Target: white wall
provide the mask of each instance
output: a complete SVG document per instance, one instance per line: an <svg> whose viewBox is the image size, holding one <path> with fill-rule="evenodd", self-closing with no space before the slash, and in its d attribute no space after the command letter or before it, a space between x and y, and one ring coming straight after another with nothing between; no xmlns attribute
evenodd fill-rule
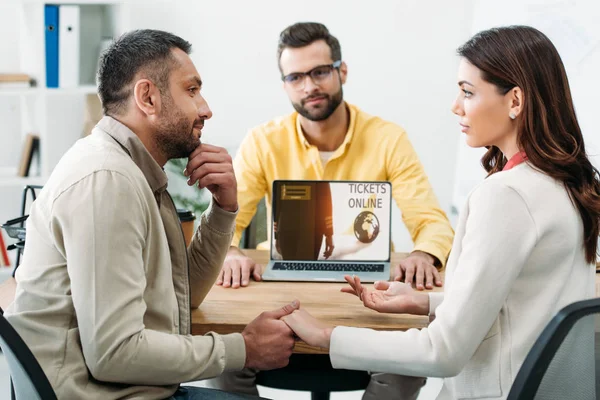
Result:
<svg viewBox="0 0 600 400"><path fill-rule="evenodd" d="M0 144L0 168L14 166L16 171L20 155L20 133L21 125L19 109L20 103L18 98L5 96L0 98L0 130L16 132L16 136L6 137ZM19 66L18 46L19 42L19 32L18 25L19 15L16 8L12 2L0 0L0 38L4 38L0 42L0 72L13 72L18 70ZM3 188L0 200L0 225L11 218L18 217L20 210L22 188ZM14 264L15 251L8 253L11 257L11 264ZM13 242L4 232L4 240L9 243Z"/></svg>
<svg viewBox="0 0 600 400"><path fill-rule="evenodd" d="M567 1L543 0L506 0L500 1L476 0L473 4L473 14L470 32L474 33L496 26L519 24L532 26L540 30L548 36L560 54L567 73L575 108L586 146L586 150L596 168L600 168L600 119L598 95L600 91L600 33L600 2L596 0L571 0ZM460 210L473 187L485 177L485 172L478 162L485 150L469 148L461 138L459 142L453 206Z"/></svg>
<svg viewBox="0 0 600 400"><path fill-rule="evenodd" d="M454 50L474 32L494 26L512 23L541 23L540 29L553 28L547 17L552 12L575 20L596 41L600 36L600 6L597 0L452 0L380 0L368 2L361 0L307 0L299 3L271 0L235 1L157 0L127 0L130 27L163 29L177 33L194 44L193 58L205 83L204 92L214 112L214 118L206 124L206 141L225 146L233 151L248 129L275 116L289 113L292 109L281 87L275 55L279 32L292 22L313 20L325 23L341 41L344 60L349 64L349 79L344 91L346 99L367 111L398 123L406 128L429 176L443 209L449 213L453 201L459 208L466 194L483 175L478 164L481 151L466 148L457 126L457 120L448 109L456 92L456 69L458 61ZM600 92L600 46L596 44L579 64L567 66L575 103L588 148L596 164L600 167L600 126L597 97ZM10 39L0 41L0 72L11 72L19 69L19 38L17 1L0 1L0 37ZM395 245L400 249L410 249L410 241L395 209L393 229ZM0 199L0 223L16 214L19 200ZM561 52L573 48L559 29L553 39ZM0 112L0 129L19 122L4 120L13 111ZM0 105L9 108L10 99L3 99Z"/></svg>
<svg viewBox="0 0 600 400"><path fill-rule="evenodd" d="M234 149L249 128L280 115L290 113L292 108L282 88L276 58L277 41L280 31L290 24L300 21L315 21L324 23L341 42L343 58L349 66L349 79L344 88L346 100L369 112L403 125L419 155L444 210L449 212L452 195L457 143L460 133L456 119L449 110L456 91L456 48L468 39L472 8L470 0L441 1L383 0L367 3L363 0L309 0L298 3L265 0L228 2L162 1L154 0L131 6L131 23L133 28L155 28L169 30L189 40L194 46L192 57L203 79L205 96L214 113L213 119L207 122L204 134L207 141ZM410 250L412 244L396 209L393 215L393 236L397 249Z"/></svg>
<svg viewBox="0 0 600 400"><path fill-rule="evenodd" d="M250 127L293 111L281 86L276 57L277 42L280 31L290 24L300 21L316 21L324 23L341 42L343 57L349 67L349 77L345 89L345 99L372 114L378 115L402 125L407 131L422 161L443 209L448 212L451 204L457 145L460 133L456 119L449 110L456 91L456 69L459 62L454 50L469 37L472 9L471 0L436 1L398 0L381 0L369 2L362 0L308 0L301 2L285 2L273 0L238 1L150 0L128 0L130 27L162 29L178 34L194 45L192 57L203 79L205 95L214 113L213 119L207 123L204 133L206 141L234 149ZM397 249L410 250L411 242L396 209L393 215L393 236ZM13 11L6 12L7 2L0 4L0 32L18 32ZM13 69L14 63L8 61L17 48L15 44L2 41L0 52L0 72Z"/></svg>
<svg viewBox="0 0 600 400"><path fill-rule="evenodd" d="M13 72L19 69L19 55L18 51L19 39L19 33L20 31L18 27L19 17L18 9L15 5L16 2L0 0L0 33L2 40L0 40L0 72Z"/></svg>

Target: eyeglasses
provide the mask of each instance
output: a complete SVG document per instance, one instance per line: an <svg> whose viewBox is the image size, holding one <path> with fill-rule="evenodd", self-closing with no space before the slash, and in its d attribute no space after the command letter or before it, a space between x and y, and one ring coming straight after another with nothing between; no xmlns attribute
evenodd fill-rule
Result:
<svg viewBox="0 0 600 400"><path fill-rule="evenodd" d="M291 73L282 77L282 80L292 88L296 90L302 90L305 86L306 76L309 76L314 84L317 85L322 84L330 78L334 69L339 69L341 63L341 59L331 64L318 66L307 72L301 72Z"/></svg>

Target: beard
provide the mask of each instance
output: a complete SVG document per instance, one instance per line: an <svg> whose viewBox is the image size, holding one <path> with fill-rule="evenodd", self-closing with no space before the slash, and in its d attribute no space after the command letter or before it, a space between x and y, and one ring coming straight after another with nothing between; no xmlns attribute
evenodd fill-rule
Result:
<svg viewBox="0 0 600 400"><path fill-rule="evenodd" d="M332 96L324 93L320 93L314 94L302 99L300 103L296 103L292 102L294 109L301 115L309 120L314 122L323 121L329 118L337 108L343 102L343 91L340 85L340 90ZM316 108L309 109L305 107L306 102L316 98L322 98L325 100L325 104Z"/></svg>
<svg viewBox="0 0 600 400"><path fill-rule="evenodd" d="M195 136L193 131L194 127L203 124L203 119L199 118L192 122L184 114L174 103L172 99L168 94L163 97L163 107L161 111L161 121L157 128L155 136L160 151L169 159L182 158L188 157L200 144L199 139Z"/></svg>

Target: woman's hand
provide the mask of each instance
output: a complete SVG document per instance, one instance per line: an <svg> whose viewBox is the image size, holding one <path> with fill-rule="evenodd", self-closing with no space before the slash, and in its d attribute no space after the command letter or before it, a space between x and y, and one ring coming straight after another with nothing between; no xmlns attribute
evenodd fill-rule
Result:
<svg viewBox="0 0 600 400"><path fill-rule="evenodd" d="M300 339L309 345L314 347L318 347L326 349L330 348L330 340L333 329L333 327L319 321L303 309L298 309L292 313L281 318L295 333Z"/></svg>
<svg viewBox="0 0 600 400"><path fill-rule="evenodd" d="M340 290L343 292L357 295L366 307L382 313L404 313L420 315L427 315L429 312L429 298L428 294L416 292L409 284L398 282L387 282L381 281L375 282L374 289L372 292L362 285L359 277L355 276L351 277L347 275L344 277L351 287L345 287Z"/></svg>

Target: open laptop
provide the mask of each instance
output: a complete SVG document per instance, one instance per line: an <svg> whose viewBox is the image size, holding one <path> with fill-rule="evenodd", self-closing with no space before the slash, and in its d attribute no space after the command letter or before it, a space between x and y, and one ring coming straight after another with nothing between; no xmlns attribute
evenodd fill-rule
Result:
<svg viewBox="0 0 600 400"><path fill-rule="evenodd" d="M389 279L390 271L391 207L391 183L378 181L318 181L276 180L273 184L270 261L262 276L263 280L292 281L344 281L344 275L356 275L366 282Z"/></svg>

